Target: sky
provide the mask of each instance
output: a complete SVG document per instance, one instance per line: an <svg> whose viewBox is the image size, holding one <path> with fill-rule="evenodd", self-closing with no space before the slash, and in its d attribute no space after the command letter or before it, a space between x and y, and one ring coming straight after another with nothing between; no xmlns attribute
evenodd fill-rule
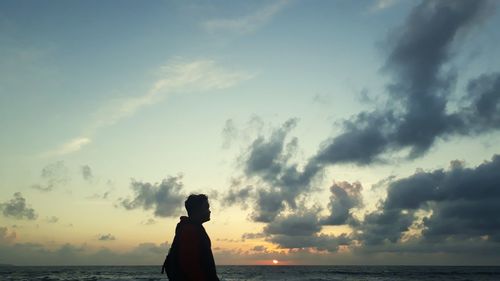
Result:
<svg viewBox="0 0 500 281"><path fill-rule="evenodd" d="M31 265L146 265L161 264L172 240L179 217L185 214L184 201L189 194L207 193L213 215L204 226L211 237L216 264L270 265L274 259L285 265L403 264L408 265L500 265L500 64L500 20L497 1L427 1L369 0L299 1L9 1L0 1L0 264Z"/></svg>

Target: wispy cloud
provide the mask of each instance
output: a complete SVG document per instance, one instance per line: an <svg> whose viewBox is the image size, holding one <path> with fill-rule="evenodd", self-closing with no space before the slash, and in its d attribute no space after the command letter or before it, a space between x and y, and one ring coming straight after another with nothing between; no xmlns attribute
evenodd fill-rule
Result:
<svg viewBox="0 0 500 281"><path fill-rule="evenodd" d="M57 223L59 220L59 218L55 216L50 216L52 217L46 217L45 220L47 223Z"/></svg>
<svg viewBox="0 0 500 281"><path fill-rule="evenodd" d="M390 8L397 4L398 0L376 0L369 10L372 12L376 12Z"/></svg>
<svg viewBox="0 0 500 281"><path fill-rule="evenodd" d="M42 181L39 183L32 185L31 187L40 191L48 192L58 187L66 185L70 182L70 178L68 173L68 169L63 161L56 161L58 162L51 163L47 165L42 169L41 173L41 177Z"/></svg>
<svg viewBox="0 0 500 281"><path fill-rule="evenodd" d="M160 78L153 82L147 92L141 95L114 100L107 105L103 107L95 113L96 119L84 135L75 138L55 149L41 154L45 157L52 156L60 156L78 151L84 146L90 143L92 138L100 129L111 126L122 120L135 114L140 110L148 106L161 102L167 97L172 94L177 94L208 91L228 88L234 86L240 82L252 78L251 74L225 69L212 60L202 60L184 61L180 59L176 59L159 68Z"/></svg>
<svg viewBox="0 0 500 281"><path fill-rule="evenodd" d="M144 107L163 101L169 95L179 93L201 92L205 91L229 88L244 80L251 78L250 74L227 70L217 64L212 60L198 60L186 62L180 60L176 60L161 67L159 72L161 77L153 83L147 93L134 97L116 100L96 114L99 118L94 125L93 131L103 127L112 125L123 119L132 115Z"/></svg>
<svg viewBox="0 0 500 281"><path fill-rule="evenodd" d="M248 33L253 32L270 21L273 17L287 6L291 2L287 0L281 0L279 1L275 1L269 4L254 12L237 18L225 19L212 19L207 21L202 24L202 27L206 30L210 32L221 31L227 31L239 33Z"/></svg>
<svg viewBox="0 0 500 281"><path fill-rule="evenodd" d="M82 136L71 139L69 142L63 143L63 144L55 149L45 152L40 155L43 157L48 157L59 156L72 153L78 151L84 146L90 143L91 139L87 137Z"/></svg>

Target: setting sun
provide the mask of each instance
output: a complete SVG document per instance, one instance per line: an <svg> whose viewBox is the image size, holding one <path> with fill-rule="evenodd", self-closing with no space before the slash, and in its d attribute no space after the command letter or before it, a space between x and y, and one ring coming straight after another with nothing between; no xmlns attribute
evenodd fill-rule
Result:
<svg viewBox="0 0 500 281"><path fill-rule="evenodd" d="M278 265L279 261L275 259L271 261L273 262L272 263L276 265L277 263Z"/></svg>

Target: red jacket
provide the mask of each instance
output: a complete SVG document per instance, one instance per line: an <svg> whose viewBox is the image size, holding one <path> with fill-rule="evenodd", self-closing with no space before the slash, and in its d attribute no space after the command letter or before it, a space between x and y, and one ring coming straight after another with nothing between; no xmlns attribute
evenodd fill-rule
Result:
<svg viewBox="0 0 500 281"><path fill-rule="evenodd" d="M178 259L182 281L219 281L219 278L217 277L215 264L211 247L211 241L203 226L199 223L192 222L188 217L183 216L177 225L176 230Z"/></svg>

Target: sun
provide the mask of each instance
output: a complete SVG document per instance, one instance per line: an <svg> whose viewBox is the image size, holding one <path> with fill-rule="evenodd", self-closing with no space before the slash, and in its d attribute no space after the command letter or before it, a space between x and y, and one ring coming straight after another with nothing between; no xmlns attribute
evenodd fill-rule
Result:
<svg viewBox="0 0 500 281"><path fill-rule="evenodd" d="M273 258L272 263L276 265L277 263L278 265L279 261L275 259L274 260Z"/></svg>

